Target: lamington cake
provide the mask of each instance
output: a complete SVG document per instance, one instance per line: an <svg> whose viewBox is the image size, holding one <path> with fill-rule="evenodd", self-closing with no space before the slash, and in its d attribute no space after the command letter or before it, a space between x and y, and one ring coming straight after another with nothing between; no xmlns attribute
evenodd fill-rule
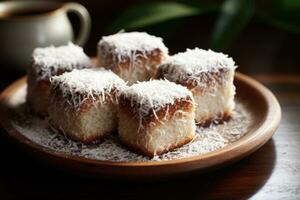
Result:
<svg viewBox="0 0 300 200"><path fill-rule="evenodd" d="M59 76L54 76L50 78L51 85L50 92L49 119L48 119L50 127L66 135L70 138L85 143L89 143L102 138L107 135L117 131L117 108L118 94L126 85L124 81L112 72L104 69L86 69L78 70L76 69L71 72L65 73Z"/></svg>
<svg viewBox="0 0 300 200"><path fill-rule="evenodd" d="M218 123L229 119L232 115L235 104L234 102L235 88L233 83L234 73L236 67L233 59L221 53L217 53L210 50L205 50L196 48L194 49L187 49L186 52L176 54L172 56L160 66L157 72L156 79L164 78L187 87L193 94L196 105L196 109L195 120L199 125L206 126L213 122Z"/></svg>
<svg viewBox="0 0 300 200"><path fill-rule="evenodd" d="M123 79L129 83L130 85L138 81L144 81L148 80L154 76L156 72L158 65L162 63L166 59L168 55L168 50L163 43L161 38L150 35L144 32L130 32L126 33L118 33L113 35L102 37L98 44L98 65L105 68L110 69L117 74Z"/></svg>
<svg viewBox="0 0 300 200"><path fill-rule="evenodd" d="M47 114L47 110L49 102L49 91L50 85L49 78L55 75L59 75L65 72L73 71L71 70L76 69L80 69L90 67L91 63L89 57L84 53L82 48L69 42L69 44L65 46L56 47L52 46L44 48L37 48L33 51L32 58L32 64L28 72L28 77L27 84L28 82L27 93L27 102L30 106L33 111L38 114L43 116Z"/></svg>
<svg viewBox="0 0 300 200"><path fill-rule="evenodd" d="M119 102L119 122L118 129L119 137L122 143L135 152L151 157L165 153L183 145L193 140L195 133L194 111L195 107L192 93L186 88L166 80L150 80L152 81L140 82L127 88L120 93Z"/></svg>

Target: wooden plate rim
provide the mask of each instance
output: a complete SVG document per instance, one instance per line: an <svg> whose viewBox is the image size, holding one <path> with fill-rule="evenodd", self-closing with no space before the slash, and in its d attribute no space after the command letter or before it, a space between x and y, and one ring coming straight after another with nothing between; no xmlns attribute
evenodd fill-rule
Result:
<svg viewBox="0 0 300 200"><path fill-rule="evenodd" d="M272 136L279 124L281 117L281 108L275 96L264 86L250 77L236 71L235 78L249 85L260 93L267 104L267 115L261 123L261 125L258 129L250 131L247 135L232 144L218 150L201 155L180 159L163 161L133 162L124 162L104 161L82 157L74 155L69 155L65 153L56 151L38 144L27 138L20 132L13 128L8 117L10 113L4 112L0 112L0 122L3 128L6 129L7 133L19 142L32 148L42 153L45 153L51 156L58 157L62 159L67 159L78 162L100 166L115 167L147 167L164 166L196 163L205 160L207 166L211 166L219 164L253 151L257 149L268 141ZM7 87L0 95L0 106L3 106L3 103L20 87L26 82L27 77L26 76L19 79ZM224 156L225 154L230 156ZM238 149L241 151L236 151Z"/></svg>

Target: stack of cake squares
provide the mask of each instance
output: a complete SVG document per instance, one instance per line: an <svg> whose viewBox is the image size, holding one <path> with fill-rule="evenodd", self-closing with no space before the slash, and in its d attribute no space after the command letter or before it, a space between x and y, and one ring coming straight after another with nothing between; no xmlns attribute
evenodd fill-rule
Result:
<svg viewBox="0 0 300 200"><path fill-rule="evenodd" d="M162 38L156 37L143 32L124 32L102 37L97 46L98 54L96 62L91 61L89 57L83 52L82 48L71 43L65 46L41 48L36 49L32 56L32 65L28 75L28 86L27 101L34 112L47 118L50 127L74 140L85 143L99 141L110 135L116 135L127 148L137 153L151 157L162 154L191 142L195 136L196 126L207 126L213 123L219 123L230 119L234 112L234 102L235 88L233 84L234 72L236 67L234 61L226 55L208 50L196 48L170 56Z"/></svg>

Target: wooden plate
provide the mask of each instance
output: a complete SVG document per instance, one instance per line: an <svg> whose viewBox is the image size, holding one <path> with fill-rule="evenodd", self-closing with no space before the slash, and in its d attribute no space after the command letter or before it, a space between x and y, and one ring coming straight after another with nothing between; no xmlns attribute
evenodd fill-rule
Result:
<svg viewBox="0 0 300 200"><path fill-rule="evenodd" d="M7 131L9 135L41 159L50 163L60 169L74 172L78 174L122 178L136 178L144 179L156 177L171 176L195 172L202 172L226 165L245 157L259 148L269 140L272 136L279 124L281 116L281 110L278 102L272 93L261 84L247 76L240 73L236 73L235 78L235 83L237 91L237 96L241 101L247 103L250 110L256 116L251 126L249 132L243 137L237 141L221 149L202 155L175 160L154 162L156 161L146 162L122 162L102 161L85 158L55 151L40 145L26 138L22 133L17 131L12 125L13 112L11 110L9 105L10 99L20 88L26 84L26 77L19 79L4 90L0 96L0 120L2 125Z"/></svg>

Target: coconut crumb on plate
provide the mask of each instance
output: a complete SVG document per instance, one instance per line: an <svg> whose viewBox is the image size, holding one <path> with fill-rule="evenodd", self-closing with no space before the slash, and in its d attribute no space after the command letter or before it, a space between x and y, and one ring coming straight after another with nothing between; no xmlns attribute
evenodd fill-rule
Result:
<svg viewBox="0 0 300 200"><path fill-rule="evenodd" d="M245 104L238 101L236 103L236 108L233 117L230 121L217 125L212 125L208 128L198 127L196 131L196 136L193 141L175 150L162 155L151 158L133 153L125 148L121 145L117 136L113 135L98 144L91 144L87 145L70 140L63 136L52 131L47 125L47 121L30 114L25 103L26 87L24 86L17 91L13 96L11 100L12 104L11 105L16 113L16 117L12 123L15 129L16 129L28 139L44 147L55 151L96 160L120 162L142 162L153 161L172 160L201 155L220 149L238 140L248 132L253 118L251 113Z"/></svg>

